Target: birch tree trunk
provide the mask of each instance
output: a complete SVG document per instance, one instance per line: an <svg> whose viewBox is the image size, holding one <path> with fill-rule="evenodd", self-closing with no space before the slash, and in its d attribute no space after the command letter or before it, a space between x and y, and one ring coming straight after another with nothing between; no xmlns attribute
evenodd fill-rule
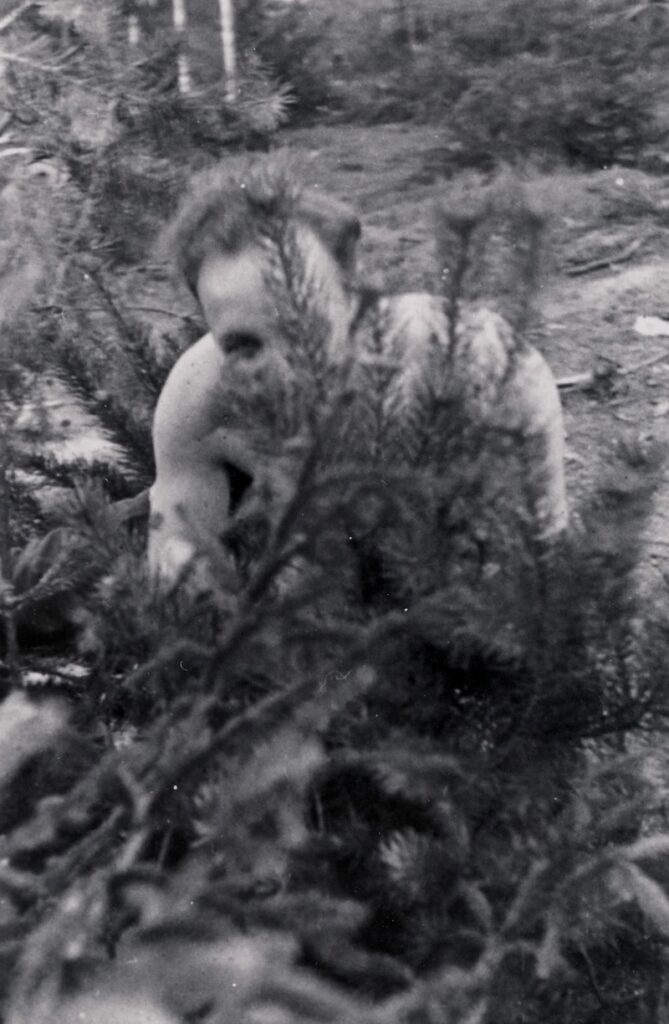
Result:
<svg viewBox="0 0 669 1024"><path fill-rule="evenodd" d="M236 44L234 17L233 0L219 0L223 69L225 84L225 98L228 103L234 102L237 91Z"/></svg>
<svg viewBox="0 0 669 1024"><path fill-rule="evenodd" d="M185 0L172 0L173 24L178 39L179 47L177 58L178 82L179 93L186 96L191 90L191 79L189 62L186 50L187 36L186 38L187 20L186 4Z"/></svg>
<svg viewBox="0 0 669 1024"><path fill-rule="evenodd" d="M139 19L136 13L131 13L127 15L127 37L129 45L134 48L139 45L140 37L140 30Z"/></svg>

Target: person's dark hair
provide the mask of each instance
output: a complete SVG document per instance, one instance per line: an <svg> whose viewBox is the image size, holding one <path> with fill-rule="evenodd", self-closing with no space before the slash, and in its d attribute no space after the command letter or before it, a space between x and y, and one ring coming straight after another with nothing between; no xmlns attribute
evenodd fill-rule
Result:
<svg viewBox="0 0 669 1024"><path fill-rule="evenodd" d="M171 252L177 268L193 294L197 294L197 280L203 260L211 253L235 254L256 239L262 220L295 218L309 225L319 236L346 272L352 269L354 248L361 231L359 219L348 206L321 193L317 188L302 188L289 166L274 159L256 162L231 170L228 164L223 164L194 176L182 204L164 237L164 243Z"/></svg>

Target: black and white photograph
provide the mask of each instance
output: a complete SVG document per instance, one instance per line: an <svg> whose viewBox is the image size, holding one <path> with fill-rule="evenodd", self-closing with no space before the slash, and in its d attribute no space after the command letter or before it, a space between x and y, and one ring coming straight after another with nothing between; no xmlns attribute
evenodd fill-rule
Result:
<svg viewBox="0 0 669 1024"><path fill-rule="evenodd" d="M0 0L0 1024L669 1024L669 0Z"/></svg>

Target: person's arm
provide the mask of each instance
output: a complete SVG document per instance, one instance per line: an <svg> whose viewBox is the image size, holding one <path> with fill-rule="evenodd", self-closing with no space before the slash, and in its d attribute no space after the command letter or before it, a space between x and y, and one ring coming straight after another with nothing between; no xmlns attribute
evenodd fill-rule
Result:
<svg viewBox="0 0 669 1024"><path fill-rule="evenodd" d="M566 529L568 524L568 512L564 468L564 424L558 388L549 366L538 351L531 349L518 354L512 378L507 385L504 403L516 423L511 422L507 425L512 428L517 424L523 441L521 457L530 509L536 521L538 539L545 541L554 539Z"/></svg>
<svg viewBox="0 0 669 1024"><path fill-rule="evenodd" d="M148 546L148 560L151 573L167 580L173 579L185 565L217 540L227 524L230 501L229 480L215 439L225 413L221 399L222 360L211 336L207 335L186 351L176 362L160 395L154 416L153 437L156 477L150 491L150 516Z"/></svg>

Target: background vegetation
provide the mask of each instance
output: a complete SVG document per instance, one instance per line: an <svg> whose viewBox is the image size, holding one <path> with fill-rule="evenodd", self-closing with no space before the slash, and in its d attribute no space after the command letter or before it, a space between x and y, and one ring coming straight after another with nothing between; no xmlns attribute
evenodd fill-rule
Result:
<svg viewBox="0 0 669 1024"><path fill-rule="evenodd" d="M653 449L630 448L576 517L578 528L547 565L523 534L524 508L496 527L505 553L495 576L460 510L478 494L479 468L444 479L443 466L402 465L389 499L386 471L323 458L323 438L349 425L336 396L318 412L295 499L273 529L260 502L231 539L250 552L245 579L193 607L178 589L160 600L146 585L142 520L119 525L118 500L137 494L152 477L149 419L172 360L201 330L196 308L158 309L168 274L153 245L191 170L250 149L274 147L286 122L429 119L437 131L439 171L447 177L463 166L485 171L504 161L662 164L666 133L667 14L664 5L568 0L352 7L346 20L317 5L238 0L235 95L222 88L217 9L189 6L186 28L174 28L174 8L159 4L53 3L10 6L0 18L3 45L1 203L0 531L3 702L0 712L0 992L7 1021L249 1021L257 1024L326 1021L660 1021L666 1017L669 833L666 820L667 623L662 597L639 585L642 537L663 459ZM48 417L38 385L46 378L63 381L117 445L114 456L84 462L48 452ZM298 555L310 568L287 595L280 579ZM438 543L423 510L437 506L441 519ZM28 405L35 444L16 426ZM350 525L357 547L343 543L340 522Z"/></svg>

